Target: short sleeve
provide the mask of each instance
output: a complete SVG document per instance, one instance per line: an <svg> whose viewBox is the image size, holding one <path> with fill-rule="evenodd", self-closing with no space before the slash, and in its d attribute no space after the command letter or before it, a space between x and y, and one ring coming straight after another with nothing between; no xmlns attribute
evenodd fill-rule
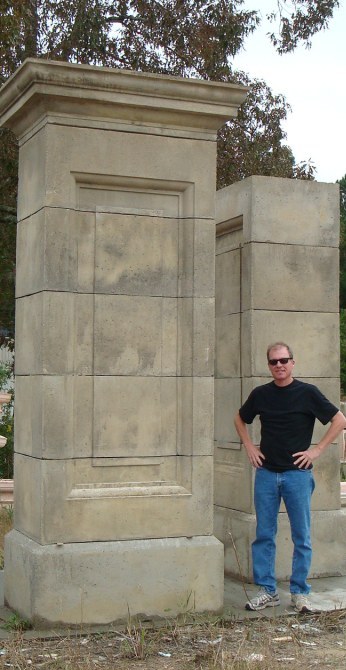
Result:
<svg viewBox="0 0 346 670"><path fill-rule="evenodd" d="M239 410L239 414L242 420L247 424L251 424L258 413L256 406L256 394L254 389L250 394L248 398Z"/></svg>
<svg viewBox="0 0 346 670"><path fill-rule="evenodd" d="M336 406L327 399L318 388L312 385L311 390L310 400L311 410L315 417L324 425L328 423L335 415L339 410Z"/></svg>

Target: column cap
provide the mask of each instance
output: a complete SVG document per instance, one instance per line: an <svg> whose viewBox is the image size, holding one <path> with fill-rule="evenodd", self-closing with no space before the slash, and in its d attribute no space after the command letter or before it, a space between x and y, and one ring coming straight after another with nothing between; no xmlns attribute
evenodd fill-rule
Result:
<svg viewBox="0 0 346 670"><path fill-rule="evenodd" d="M240 104L245 100L248 88L240 85L139 72L40 59L27 59L5 83L0 91L0 125L9 127L19 136L28 130L32 124L48 114L55 114L111 121L127 121L132 124L164 126L205 130L215 133L226 121L236 116Z"/></svg>

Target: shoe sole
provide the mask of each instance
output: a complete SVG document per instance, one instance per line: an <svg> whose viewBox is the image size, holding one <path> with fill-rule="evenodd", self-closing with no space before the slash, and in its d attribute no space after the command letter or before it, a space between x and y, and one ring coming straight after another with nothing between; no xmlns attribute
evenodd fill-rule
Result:
<svg viewBox="0 0 346 670"><path fill-rule="evenodd" d="M315 609L310 609L306 607L299 609L294 606L292 606L295 611L300 614L314 614L319 613L319 610Z"/></svg>
<svg viewBox="0 0 346 670"><path fill-rule="evenodd" d="M251 606L250 603L246 603L245 608L248 611L260 611L268 607L275 607L280 605L280 601L276 601L274 602L268 602L265 604L260 606L254 607Z"/></svg>

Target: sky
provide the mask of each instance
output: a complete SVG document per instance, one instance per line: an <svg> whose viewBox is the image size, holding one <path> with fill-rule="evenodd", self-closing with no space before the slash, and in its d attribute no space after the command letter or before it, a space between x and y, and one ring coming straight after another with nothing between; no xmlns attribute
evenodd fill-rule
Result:
<svg viewBox="0 0 346 670"><path fill-rule="evenodd" d="M284 126L287 133L287 143L291 148L297 162L311 158L317 169L315 176L319 182L334 182L346 175L346 0L341 0L327 29L313 36L311 49L300 46L291 54L278 56L265 33L273 30L272 24L266 21L265 15L276 8L276 0L245 0L244 9L258 9L263 17L262 25L245 41L245 49L236 56L233 63L235 68L246 72L253 78L263 79L270 87L274 94L283 94L292 109Z"/></svg>

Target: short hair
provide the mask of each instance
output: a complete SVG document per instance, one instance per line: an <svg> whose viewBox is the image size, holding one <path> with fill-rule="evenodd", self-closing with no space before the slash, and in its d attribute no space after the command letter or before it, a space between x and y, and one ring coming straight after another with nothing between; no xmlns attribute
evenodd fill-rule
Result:
<svg viewBox="0 0 346 670"><path fill-rule="evenodd" d="M286 348L288 352L290 357L293 359L293 352L290 346L286 343L281 341L278 341L271 344L267 347L267 360L269 360L269 354L272 349L277 349L282 347Z"/></svg>

